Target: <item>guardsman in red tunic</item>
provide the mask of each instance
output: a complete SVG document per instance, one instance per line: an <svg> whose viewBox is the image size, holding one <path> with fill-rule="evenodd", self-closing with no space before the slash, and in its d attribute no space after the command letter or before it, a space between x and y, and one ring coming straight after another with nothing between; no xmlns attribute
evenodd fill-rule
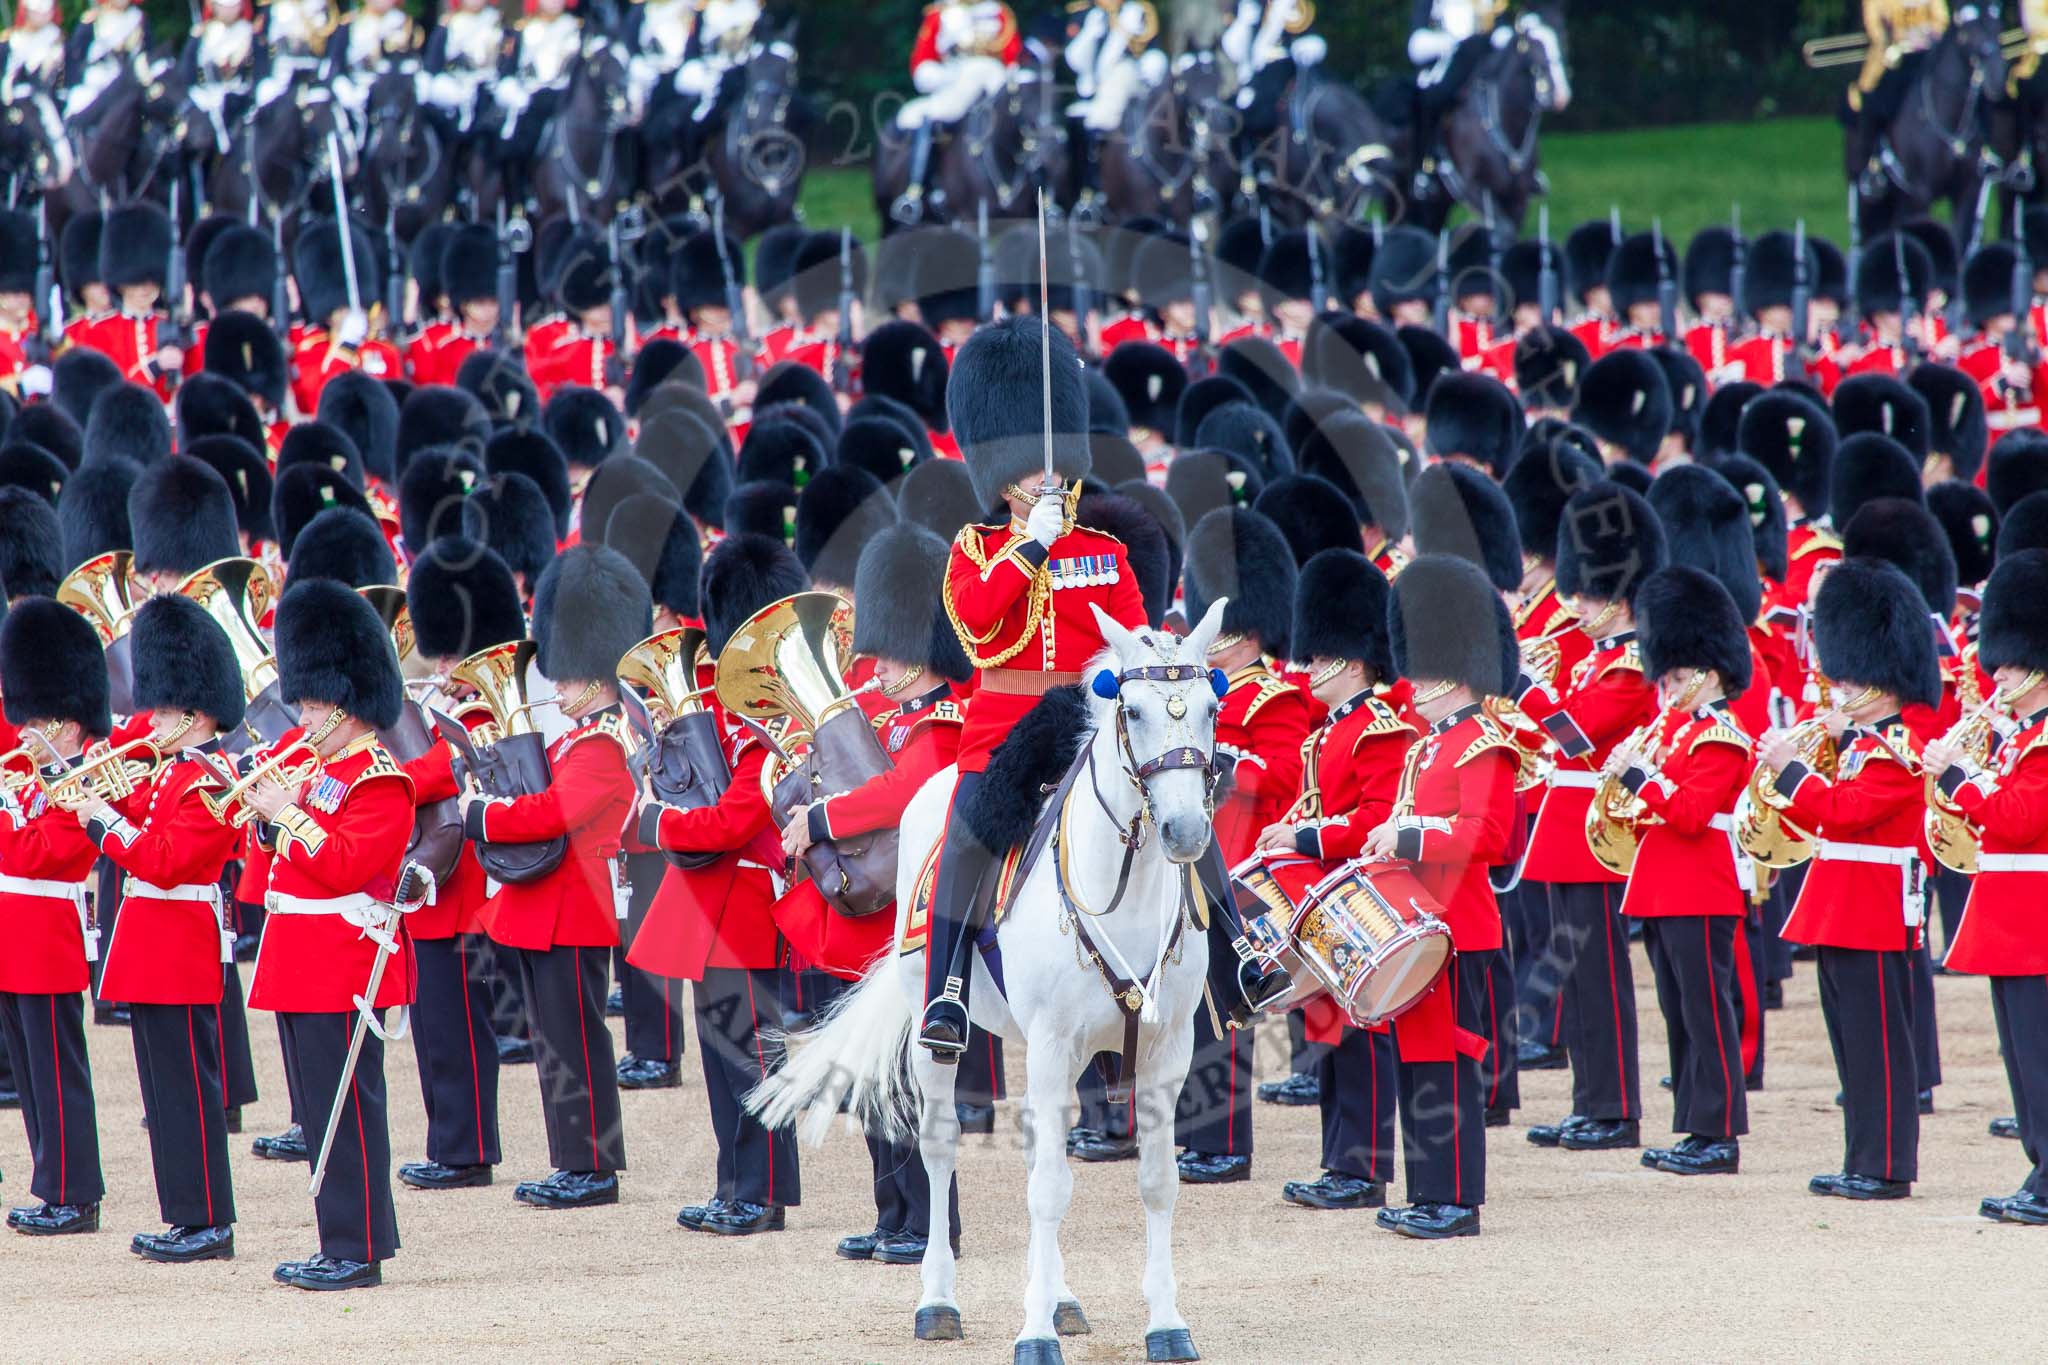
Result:
<svg viewBox="0 0 2048 1365"><path fill-rule="evenodd" d="M427 1118L426 1159L400 1165L398 1178L416 1189L443 1189L488 1185L502 1156L498 1111L499 1060L492 1030L483 910L489 895L488 881L472 847L465 843L450 877L430 891L426 904L406 920L418 967L413 1036ZM493 550L452 536L430 544L407 578L407 602L416 653L443 677L471 654L525 636L525 616L511 572ZM438 739L426 753L404 765L420 807L460 796L449 743ZM445 696L430 703L447 714L453 708Z"/></svg>
<svg viewBox="0 0 2048 1365"><path fill-rule="evenodd" d="M639 841L662 851L721 854L706 868L670 867L627 960L651 972L694 980L699 1049L718 1150L715 1194L703 1204L684 1206L677 1218L682 1227L726 1235L746 1235L783 1228L786 1207L801 1202L800 1172L794 1135L787 1129L769 1129L743 1107L743 1097L780 1058L780 1048L765 1035L780 1022L779 988L783 946L774 915L783 853L761 783L769 749L754 728L741 725L719 709L731 779L718 803L692 811L646 803L639 814ZM754 613L809 586L801 565L789 548L766 536L743 533L724 538L705 560L702 592L708 648L715 656Z"/></svg>
<svg viewBox="0 0 2048 1365"><path fill-rule="evenodd" d="M1979 833L1978 869L1965 916L1945 960L1951 972L1990 977L1994 1019L2015 1105L2020 1141L2032 1169L2015 1195L1983 1199L1979 1213L1995 1221L2048 1226L2048 1120L2036 1096L2048 1093L2048 934L2041 926L2042 895L2048 872L2048 551L2028 550L2001 559L1986 585L1978 645L1980 660L1999 685L1999 703L2017 716L2017 727L1999 743L1981 769L1950 735L1926 747L1925 771L1937 774L1942 795Z"/></svg>
<svg viewBox="0 0 2048 1365"><path fill-rule="evenodd" d="M99 321L113 313L113 297L101 272L98 249L105 219L98 210L73 215L65 224L58 246L58 270L67 304L78 311L63 323L59 352L84 342Z"/></svg>
<svg viewBox="0 0 2048 1365"><path fill-rule="evenodd" d="M464 359L478 349L488 348L502 321L500 317L496 278L498 245L495 232L489 226L470 224L458 227L446 240L440 262L441 281L452 316L430 323L406 350L406 368L415 385L452 384Z"/></svg>
<svg viewBox="0 0 2048 1365"><path fill-rule="evenodd" d="M686 343L700 363L705 377L705 390L724 413L736 444L743 440L750 422L756 389L752 352L740 341L737 330L745 321L732 313L733 291L745 289L745 260L737 243L728 237L724 254L708 229L684 239L669 256L670 285L678 306L691 327Z"/></svg>
<svg viewBox="0 0 2048 1365"><path fill-rule="evenodd" d="M1727 363L1734 334L1738 327L1738 301L1734 298L1732 276L1737 252L1745 254L1745 283L1747 275L1747 254L1754 248L1729 226L1715 224L1705 227L1689 241L1682 263L1684 293L1697 320L1683 333L1682 344L1712 382L1719 383L1718 374Z"/></svg>
<svg viewBox="0 0 2048 1365"><path fill-rule="evenodd" d="M1259 836L1286 812L1301 786L1303 745L1314 725L1315 702L1304 690L1269 669L1266 657L1291 658L1287 633L1297 573L1287 541L1268 518L1245 507L1212 511L1196 524L1186 545L1183 590L1187 619L1200 622L1214 603L1226 600L1219 633L1209 649L1208 662L1227 678L1214 733L1218 766L1229 774L1219 782L1219 804L1214 819L1214 858L1205 859L1200 868L1212 903L1230 899L1227 871L1252 853ZM1252 1032L1228 1027L1218 1039L1205 1009L1197 1012L1194 1060L1176 1114L1180 1178L1187 1183L1220 1183L1248 1178L1254 1142Z"/></svg>
<svg viewBox="0 0 2048 1365"><path fill-rule="evenodd" d="M1641 922L1668 1036L1678 1146L1644 1150L1641 1164L1676 1175L1734 1173L1739 1167L1739 1138L1748 1129L1735 977L1738 934L1752 888L1750 862L1734 841L1732 813L1754 767L1750 742L1730 713L1729 702L1751 683L1752 665L1745 620L1716 578L1698 569L1677 565L1657 572L1640 587L1635 597L1645 675L1655 679L1663 709L1652 727L1612 754L1606 767L1642 804L1645 814L1634 826L1639 843L1622 910Z"/></svg>
<svg viewBox="0 0 2048 1365"><path fill-rule="evenodd" d="M1854 285L1858 311L1864 322L1864 336L1833 353L1816 359L1809 375L1825 394L1831 395L1842 379L1861 374L1882 374L1902 377L1920 353L1931 352L1935 339L1932 320L1923 309L1935 268L1926 248L1910 234L1887 233L1867 243L1856 264ZM1908 344L1906 309L1913 309L1910 348Z"/></svg>
<svg viewBox="0 0 2048 1365"><path fill-rule="evenodd" d="M170 1263L232 1258L234 1210L221 1065L219 1007L233 939L225 917L221 880L239 834L213 817L203 799L231 785L234 773L219 749L219 734L243 718L243 680L226 636L196 603L178 596L158 596L137 612L132 632L134 704L150 721L150 738L168 758L151 782L114 806L90 790L69 805L93 842L123 875L121 906L104 959L99 997L128 1004L165 1234L137 1234L131 1248L145 1259Z"/></svg>
<svg viewBox="0 0 2048 1365"><path fill-rule="evenodd" d="M909 406L924 424L936 452L945 459L959 456L948 410L950 363L941 342L925 327L916 322L893 320L881 324L864 339L861 358L862 392L888 397Z"/></svg>
<svg viewBox="0 0 2048 1365"><path fill-rule="evenodd" d="M1260 259L1259 273L1271 300L1269 311L1277 328L1271 341L1298 371L1302 361L1302 345L1308 329L1322 303L1312 298L1317 280L1311 252L1317 253L1322 263L1321 280L1326 291L1334 277L1334 268L1320 238L1302 229L1277 235Z"/></svg>
<svg viewBox="0 0 2048 1365"><path fill-rule="evenodd" d="M1617 349L1648 349L1664 344L1659 291L1661 279L1677 280L1679 262L1669 240L1654 232L1636 233L1620 240L1606 266L1606 286L1620 324L1605 329L1597 347L1588 339L1588 349L1595 363Z"/></svg>
<svg viewBox="0 0 2048 1365"><path fill-rule="evenodd" d="M649 634L653 614L645 580L620 553L590 542L563 551L543 573L533 609L538 668L555 686L562 712L573 727L549 746L550 779L544 791L516 797L464 797L466 833L478 842L526 843L565 838L569 848L557 866L535 880L499 886L484 915L492 941L516 950L533 1036L553 1173L544 1180L521 1182L514 1198L540 1208L577 1208L616 1203L625 1158L616 1063L605 1015L610 955L627 909L621 846L634 799L627 724L620 710L616 672L620 657Z"/></svg>
<svg viewBox="0 0 2048 1365"><path fill-rule="evenodd" d="M1584 345L1590 361L1604 355L1609 346L1609 337L1620 328L1607 280L1607 268L1622 238L1618 217L1610 220L1592 220L1579 224L1567 236L1564 247L1567 268L1566 288L1582 310L1567 329Z"/></svg>
<svg viewBox="0 0 2048 1365"><path fill-rule="evenodd" d="M615 360L612 308L615 283L614 269L605 239L581 232L565 244L554 291L573 324L544 349L528 351L529 374L543 403L564 385L572 384L608 391L616 402L623 402L624 376ZM621 319L621 325L630 329L631 319Z"/></svg>
<svg viewBox="0 0 2048 1365"><path fill-rule="evenodd" d="M1378 1225L1407 1237L1433 1239L1479 1235L1486 1176L1484 1097L1479 1060L1486 1049L1484 1003L1490 956L1503 947L1502 927L1488 871L1506 859L1515 817L1519 751L1507 729L1486 713L1485 699L1508 694L1520 669L1508 607L1478 567L1458 557L1431 554L1412 561L1394 585L1389 624L1394 667L1415 686L1414 705L1429 728L1410 748L1391 816L1366 835L1364 857L1405 861L1440 905L1455 956L1433 988L1393 1022L1409 1206L1380 1210Z"/></svg>
<svg viewBox="0 0 2048 1365"><path fill-rule="evenodd" d="M1814 856L1784 934L1791 940L1817 946L1822 1008L1843 1090L1845 1153L1840 1173L1813 1176L1812 1193L1862 1200L1905 1198L1917 1173L1919 1083L1912 1040L1913 950L1924 934L1928 895L1923 828L1924 790L1915 737L1899 716L1904 706L1938 700L1940 674L1919 591L1897 568L1856 557L1828 571L1817 595L1814 630L1821 670L1836 682L1843 706L1817 719L1836 735L1837 757L1832 775L1807 764L1789 733L1775 730L1758 745L1758 755L1785 807L1784 818L1813 838Z"/></svg>
<svg viewBox="0 0 2048 1365"><path fill-rule="evenodd" d="M1781 489L1787 523L1786 570L1765 604L1769 618L1791 632L1806 608L1815 568L1840 557L1842 543L1826 521L1833 464L1840 438L1827 410L1796 391L1768 391L1746 403L1737 426L1737 449L1760 463ZM1805 693L1807 680L1804 665L1775 680L1780 693L1797 705Z"/></svg>
<svg viewBox="0 0 2048 1365"><path fill-rule="evenodd" d="M372 335L371 307L382 297L383 254L373 236L353 223L345 237L336 224L322 222L302 233L295 246L295 271L306 325L295 337L290 355L291 391L300 414L315 413L325 384L338 374L357 369L380 379L400 379L404 374L402 357L391 341ZM352 295L349 285L351 262L356 288Z"/></svg>
<svg viewBox="0 0 2048 1365"><path fill-rule="evenodd" d="M1173 458L1178 404L1189 383L1185 359L1163 345L1145 342L1128 344L1111 353L1102 363L1101 371L1125 403L1130 422L1127 435L1148 466L1164 466Z"/></svg>
<svg viewBox="0 0 2048 1365"><path fill-rule="evenodd" d="M842 330L853 336L852 321L841 315L849 290L853 301L866 297L868 270L866 254L858 241L849 240L846 255L846 276L841 275L841 234L834 232L814 232L805 237L796 254L790 293L802 325L782 330L784 340L779 352L764 338L758 359L765 369L785 359L810 368L842 389L841 377L850 375L858 357L846 352L841 343Z"/></svg>
<svg viewBox="0 0 2048 1365"><path fill-rule="evenodd" d="M1754 319L1758 330L1739 340L1725 339L1719 360L1711 365L1695 352L1713 385L1744 379L1769 387L1806 373L1794 334L1793 296L1798 280L1798 241L1796 234L1779 229L1762 234L1749 247L1745 260L1744 299L1742 303ZM1805 280L1809 294L1818 285L1819 259L1808 245Z"/></svg>
<svg viewBox="0 0 2048 1365"><path fill-rule="evenodd" d="M783 850L795 859L813 844L896 827L919 788L956 758L963 717L952 688L973 676L939 601L947 557L947 544L929 532L906 523L881 534L862 551L856 576L855 650L874 659L881 708L871 721L894 767L854 789L797 809L783 833ZM841 1239L837 1255L904 1265L923 1261L930 1218L928 1181L916 1146L868 1133L877 1214L874 1231ZM891 949L895 917L885 911L851 920L828 908L812 881L806 880L779 899L773 913L795 951L843 980L857 980L870 963ZM959 1229L957 1181L952 1194L951 1234L957 1244Z"/></svg>
<svg viewBox="0 0 2048 1365"><path fill-rule="evenodd" d="M116 207L106 214L99 241L99 274L118 306L112 312L88 321L66 336L73 342L103 352L117 364L124 379L150 388L168 402L185 360L182 346L161 343L158 329L166 322L158 310L173 244L169 220L154 204L134 203Z"/></svg>
<svg viewBox="0 0 2048 1365"><path fill-rule="evenodd" d="M50 803L46 788L70 772L87 742L105 739L112 729L105 655L93 628L77 612L48 598L31 598L15 606L0 629L0 690L8 723L40 738L29 742L30 763L10 772L10 785L0 790L0 913L7 925L7 943L0 955L0 1039L13 1062L33 1168L29 1191L39 1204L8 1210L7 1225L29 1236L95 1232L104 1191L81 992L89 989L89 961L98 958L97 930L88 924L87 892L97 849L69 812ZM11 777L31 766L36 780L16 790Z"/></svg>
<svg viewBox="0 0 2048 1365"><path fill-rule="evenodd" d="M1291 808L1259 836L1260 850L1301 853L1330 871L1362 852L1367 836L1391 815L1416 731L1377 691L1395 678L1386 624L1389 591L1385 578L1360 552L1333 549L1315 555L1301 570L1295 600L1289 647L1309 662L1313 695L1330 708L1329 718L1304 742L1302 788ZM1320 1177L1312 1181L1289 1181L1282 1189L1286 1201L1315 1209L1382 1207L1393 1171L1396 1073L1392 1032L1356 1028L1325 998L1306 1005L1308 1041L1328 1044L1315 1064L1323 1131Z"/></svg>
<svg viewBox="0 0 2048 1365"><path fill-rule="evenodd" d="M193 264L193 279L206 298L212 319L229 312L249 313L269 324L272 295L280 268L268 233L238 222L228 224L205 242L203 256ZM193 325L190 346L186 349L184 372L186 378L205 369L205 344L213 323L203 320ZM188 237L188 250L199 243Z"/></svg>
<svg viewBox="0 0 2048 1365"><path fill-rule="evenodd" d="M318 768L302 781L291 760L252 779L239 804L276 831L265 896L266 918L250 991L250 1005L278 1014L287 1075L314 1160L329 1145L323 1183L313 1198L319 1246L311 1257L279 1264L273 1278L308 1291L351 1289L381 1284L381 1263L398 1251L379 1015L412 1002L417 969L400 915L417 907L401 876L415 811L412 783L376 736L398 721L405 694L389 635L369 602L334 580L310 579L289 588L275 613L279 695L298 711L303 745L319 756ZM352 1035L362 1027L362 1048L349 1069Z"/></svg>
<svg viewBox="0 0 2048 1365"><path fill-rule="evenodd" d="M1559 750L1531 836L1522 875L1550 887L1551 954L1564 974L1560 992L1565 1044L1573 1075L1572 1108L1561 1124L1532 1126L1526 1137L1536 1145L1582 1150L1637 1146L1642 1113L1637 1062L1637 1024L1627 925L1619 913L1623 880L1594 859L1585 841L1585 818L1604 763L1622 740L1656 715L1656 697L1643 671L1631 601L1640 582L1665 561L1664 536L1652 508L1634 493L1605 481L1580 490L1568 500L1558 528L1556 587L1576 602L1590 651L1558 684L1558 701L1531 690L1519 699L1525 712L1545 726Z"/></svg>
<svg viewBox="0 0 2048 1365"><path fill-rule="evenodd" d="M2034 310L2029 310L2026 334L2015 336L2021 322L2014 310L2012 278L2018 257L2013 245L1997 241L1980 247L1966 262L1961 279L1967 315L1976 335L1962 347L1954 365L1976 383L1984 400L1986 424L1993 439L2010 429L2042 426L2042 403L2048 400L2048 363L2043 363L2041 334L2033 330Z"/></svg>

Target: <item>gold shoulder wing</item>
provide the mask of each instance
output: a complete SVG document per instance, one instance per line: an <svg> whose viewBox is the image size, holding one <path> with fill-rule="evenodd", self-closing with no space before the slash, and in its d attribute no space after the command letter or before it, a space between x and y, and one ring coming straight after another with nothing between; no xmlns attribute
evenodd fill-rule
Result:
<svg viewBox="0 0 2048 1365"><path fill-rule="evenodd" d="M1792 554L1793 560L1802 559L1822 552L1840 552L1843 548L1843 541L1830 530L1817 528L1809 539Z"/></svg>
<svg viewBox="0 0 2048 1365"><path fill-rule="evenodd" d="M1631 671L1639 673L1644 672L1645 667L1638 642L1631 640L1621 650L1615 658L1605 663L1597 676L1602 676L1615 671Z"/></svg>
<svg viewBox="0 0 2048 1365"><path fill-rule="evenodd" d="M1369 698L1364 707L1372 717L1358 735L1359 742L1369 738L1400 732L1408 732L1412 735L1411 729L1394 708L1378 698Z"/></svg>
<svg viewBox="0 0 2048 1365"><path fill-rule="evenodd" d="M1507 730L1490 716L1483 713L1476 718L1480 732L1456 761L1453 768L1462 768L1491 750L1498 749L1505 751L1514 762L1520 764L1522 752Z"/></svg>
<svg viewBox="0 0 2048 1365"><path fill-rule="evenodd" d="M1246 723L1250 722L1266 705L1278 697L1295 691L1294 687L1283 679L1269 674L1258 679L1258 691L1248 707L1245 716Z"/></svg>
<svg viewBox="0 0 2048 1365"><path fill-rule="evenodd" d="M1715 743L1732 745L1747 752L1751 748L1749 739L1726 722L1717 721L1694 736L1687 748L1688 753L1698 750L1701 746Z"/></svg>

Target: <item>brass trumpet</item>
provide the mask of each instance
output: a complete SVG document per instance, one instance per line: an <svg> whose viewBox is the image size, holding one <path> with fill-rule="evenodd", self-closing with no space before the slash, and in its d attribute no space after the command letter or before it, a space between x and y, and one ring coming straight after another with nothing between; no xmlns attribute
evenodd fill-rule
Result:
<svg viewBox="0 0 2048 1365"><path fill-rule="evenodd" d="M1976 873L1981 833L1939 787L1940 774L1930 765L1924 771L1926 810L1923 827L1931 853L1943 866L1970 876ZM1998 728L1997 716L2005 703L2005 692L1996 689L1991 698L1965 716L1943 737L1943 744L1964 748L1974 767L1987 763Z"/></svg>
<svg viewBox="0 0 2048 1365"><path fill-rule="evenodd" d="M286 787L300 786L318 774L323 762L314 745L317 741L311 737L289 744L254 767L250 772L224 791L200 793L202 804L217 822L240 830L258 818L258 813L244 803L246 795L259 782L272 778ZM322 738L332 727L331 723L315 734Z"/></svg>
<svg viewBox="0 0 2048 1365"><path fill-rule="evenodd" d="M76 610L94 625L103 645L108 645L127 632L135 610L144 596L133 576L133 555L127 550L115 550L89 559L72 570L61 582L55 595L57 601Z"/></svg>
<svg viewBox="0 0 2048 1365"><path fill-rule="evenodd" d="M44 762L53 761L56 757L54 749L49 749L50 759L39 759L27 742L0 755L0 786L11 800L22 803L41 783L40 768ZM48 738L61 723L52 721L39 730L24 730L24 740L40 740L48 748Z"/></svg>
<svg viewBox="0 0 2048 1365"><path fill-rule="evenodd" d="M790 596L758 612L736 631L717 660L715 692L730 713L763 723L783 722L775 737L781 753L772 755L762 774L763 791L768 795L794 765L791 755L810 744L820 727L839 713L859 705L843 677L851 665L852 607L833 593L807 592Z"/></svg>
<svg viewBox="0 0 2048 1365"><path fill-rule="evenodd" d="M1759 866L1780 870L1804 863L1814 855L1814 837L1784 816L1791 802L1776 790L1774 779L1765 764L1757 764L1733 812L1734 834L1739 847ZM1802 721L1787 733L1805 766L1832 780L1839 765L1838 745L1819 718Z"/></svg>

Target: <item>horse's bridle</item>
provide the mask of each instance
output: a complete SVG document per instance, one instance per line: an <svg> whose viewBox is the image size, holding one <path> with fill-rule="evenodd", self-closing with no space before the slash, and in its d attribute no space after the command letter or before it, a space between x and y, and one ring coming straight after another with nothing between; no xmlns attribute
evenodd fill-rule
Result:
<svg viewBox="0 0 2048 1365"><path fill-rule="evenodd" d="M1092 761L1088 764L1090 789L1103 812L1118 828L1118 840L1124 847L1124 873L1127 877L1131 861L1147 842L1153 823L1151 793L1145 781L1160 773L1179 770L1202 770L1205 781L1204 809L1213 818L1218 777L1212 756L1193 742L1171 745L1150 759L1140 760L1132 747L1125 713L1120 705L1116 710L1115 735L1120 758L1120 771L1140 797L1138 811L1126 821L1117 819L1101 793ZM1129 682L1140 681L1180 685L1193 682L1207 675L1215 686L1216 671L1199 664L1180 663L1141 666L1114 673L1103 669L1093 684L1096 695L1115 700ZM1184 731L1188 722L1187 705L1177 696L1168 699L1168 720L1175 729ZM1119 878L1119 898L1124 878Z"/></svg>

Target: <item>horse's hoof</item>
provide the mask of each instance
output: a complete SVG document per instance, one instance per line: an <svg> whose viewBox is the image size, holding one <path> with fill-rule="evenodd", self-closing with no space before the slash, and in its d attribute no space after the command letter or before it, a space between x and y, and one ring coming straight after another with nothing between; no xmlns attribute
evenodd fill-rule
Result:
<svg viewBox="0 0 2048 1365"><path fill-rule="evenodd" d="M1045 1338L1032 1338L1017 1342L1014 1349L1013 1365L1064 1365L1064 1359L1057 1339Z"/></svg>
<svg viewBox="0 0 2048 1365"><path fill-rule="evenodd" d="M950 1306L932 1306L916 1309L914 1321L916 1339L929 1341L960 1340L963 1336L962 1320L958 1309Z"/></svg>
<svg viewBox="0 0 2048 1365"><path fill-rule="evenodd" d="M1147 1362L1187 1362L1200 1360L1200 1356L1193 1344L1190 1330L1186 1328L1156 1330L1148 1333L1146 1339Z"/></svg>
<svg viewBox="0 0 2048 1365"><path fill-rule="evenodd" d="M1092 1330L1078 1301L1066 1300L1056 1306L1054 1316L1055 1331L1060 1336L1075 1336L1089 1334Z"/></svg>

